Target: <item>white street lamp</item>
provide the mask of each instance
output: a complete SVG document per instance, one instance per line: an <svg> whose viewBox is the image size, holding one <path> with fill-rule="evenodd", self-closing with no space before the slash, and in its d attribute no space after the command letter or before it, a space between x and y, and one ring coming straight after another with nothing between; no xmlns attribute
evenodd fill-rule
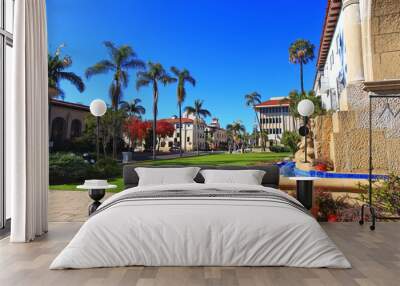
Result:
<svg viewBox="0 0 400 286"><path fill-rule="evenodd" d="M97 117L101 117L102 116L106 113L107 109L106 103L101 99L96 99L92 101L90 105L90 110L91 114Z"/></svg>
<svg viewBox="0 0 400 286"><path fill-rule="evenodd" d="M302 134L305 138L305 158L304 162L308 164L307 155L307 136L309 132L307 125L308 123L308 117L312 115L314 113L315 107L312 101L308 99L303 99L305 100L301 100L298 104L297 109L300 115L303 116L304 122L304 126L299 129L303 129L301 136Z"/></svg>
<svg viewBox="0 0 400 286"><path fill-rule="evenodd" d="M298 104L297 109L300 115L304 116L302 117L307 117L311 116L314 112L315 108L313 103L312 101L308 99L303 99L305 100L301 100Z"/></svg>
<svg viewBox="0 0 400 286"><path fill-rule="evenodd" d="M98 162L99 158L99 133L100 117L104 115L105 114L107 110L107 106L105 102L101 99L96 99L92 101L90 105L90 111L92 115L96 117L97 124L96 129L96 159Z"/></svg>

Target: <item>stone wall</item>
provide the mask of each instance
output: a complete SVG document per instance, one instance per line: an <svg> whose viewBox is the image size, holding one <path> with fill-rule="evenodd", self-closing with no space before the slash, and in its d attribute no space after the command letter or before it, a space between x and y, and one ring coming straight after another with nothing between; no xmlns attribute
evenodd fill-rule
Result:
<svg viewBox="0 0 400 286"><path fill-rule="evenodd" d="M374 80L396 79L400 78L400 0L376 0L372 2L371 13L371 32L372 36L371 47L372 51L373 79Z"/></svg>
<svg viewBox="0 0 400 286"><path fill-rule="evenodd" d="M355 172L364 173L368 171L369 165L369 100L368 92L363 90L363 84L360 83L348 84L347 91L349 95L351 111L338 111L331 116L332 131L329 145L330 149L330 158L333 162L337 172ZM400 174L400 98L393 98L389 99L381 98L377 98L372 100L372 109L373 143L372 148L374 173L395 173ZM322 124L316 124L316 141L320 140L323 145L327 141L319 138L327 138L328 135L323 136L322 134L329 132L329 125L325 123L326 132ZM384 91L377 93L374 95L385 94L400 95L400 91Z"/></svg>
<svg viewBox="0 0 400 286"><path fill-rule="evenodd" d="M332 128L333 130L332 121L332 114L327 114L329 115L319 116L314 119L314 144L315 158L319 160L331 160L330 150L331 140Z"/></svg>

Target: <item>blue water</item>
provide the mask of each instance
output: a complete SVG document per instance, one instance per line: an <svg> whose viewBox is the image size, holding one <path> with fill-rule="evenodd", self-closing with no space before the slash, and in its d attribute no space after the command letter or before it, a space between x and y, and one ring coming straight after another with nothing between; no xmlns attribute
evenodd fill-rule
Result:
<svg viewBox="0 0 400 286"><path fill-rule="evenodd" d="M344 179L364 179L368 180L369 174L345 173L335 173L327 172L312 170L308 171L297 169L295 166L295 162L287 161L276 163L280 169L280 175L287 177L316 177L321 178ZM386 179L389 177L387 175L383 175L373 174L372 177L373 180Z"/></svg>

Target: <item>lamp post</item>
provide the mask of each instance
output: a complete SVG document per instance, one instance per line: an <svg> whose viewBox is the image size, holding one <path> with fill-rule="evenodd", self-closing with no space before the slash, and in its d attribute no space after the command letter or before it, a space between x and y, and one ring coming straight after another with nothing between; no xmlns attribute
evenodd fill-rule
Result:
<svg viewBox="0 0 400 286"><path fill-rule="evenodd" d="M305 100L301 100L298 104L297 109L300 115L303 116L304 121L304 125L299 129L300 136L301 135L305 137L305 158L304 163L308 163L307 156L307 135L309 134L309 130L307 126L308 122L308 118L314 113L315 107L312 101L308 99L303 99Z"/></svg>
<svg viewBox="0 0 400 286"><path fill-rule="evenodd" d="M102 100L100 99L96 99L92 101L90 105L90 111L92 115L96 117L96 124L97 122L96 129L96 159L98 162L99 158L99 133L100 117L104 115L106 113L107 109L106 103Z"/></svg>

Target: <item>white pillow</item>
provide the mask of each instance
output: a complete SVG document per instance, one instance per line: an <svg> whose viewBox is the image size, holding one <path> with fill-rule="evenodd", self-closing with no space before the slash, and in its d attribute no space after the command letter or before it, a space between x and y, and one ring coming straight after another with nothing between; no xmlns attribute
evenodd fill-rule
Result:
<svg viewBox="0 0 400 286"><path fill-rule="evenodd" d="M137 173L139 178L138 186L158 185L173 184L177 184L194 183L194 179L199 172L200 168L196 167L172 168L152 168L138 167L134 169Z"/></svg>
<svg viewBox="0 0 400 286"><path fill-rule="evenodd" d="M240 184L257 185L261 185L263 178L265 174L265 171L259 170L213 170L202 170L201 173L205 180L205 184L214 183L227 183Z"/></svg>

